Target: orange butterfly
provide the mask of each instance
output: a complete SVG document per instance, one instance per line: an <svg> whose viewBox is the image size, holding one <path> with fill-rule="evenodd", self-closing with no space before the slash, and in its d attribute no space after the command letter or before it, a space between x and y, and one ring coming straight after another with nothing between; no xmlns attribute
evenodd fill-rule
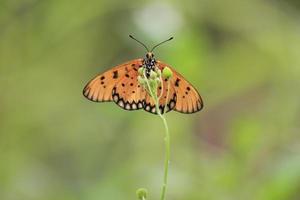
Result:
<svg viewBox="0 0 300 200"><path fill-rule="evenodd" d="M139 84L138 79L139 74L137 69L144 67L147 77L150 75L151 70L153 70L157 67L162 71L167 66L172 70L173 75L170 81L171 84L168 91L167 83L168 80L163 80L162 86L158 88L157 94L163 94L159 101L159 106L161 113L167 112L174 110L183 113L192 113L200 111L203 107L203 102L197 90L181 75L168 65L154 58L153 50L158 46L165 42L170 41L173 37L160 43L152 48L151 51L141 42L130 35L130 37L144 46L148 52L145 58L136 59L117 66L93 78L85 87L82 94L88 99L95 102L106 102L113 101L122 108L126 110L134 110L143 109L153 114L157 114L154 101L144 88ZM167 101L166 100L169 91L169 97Z"/></svg>

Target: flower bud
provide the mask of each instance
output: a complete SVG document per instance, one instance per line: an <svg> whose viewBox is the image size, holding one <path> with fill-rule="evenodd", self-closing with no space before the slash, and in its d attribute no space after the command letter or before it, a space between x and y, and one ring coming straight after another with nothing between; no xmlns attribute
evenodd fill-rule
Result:
<svg viewBox="0 0 300 200"><path fill-rule="evenodd" d="M137 78L139 83L142 85L146 84L145 83L144 77L143 79L141 76L137 76L139 77Z"/></svg>
<svg viewBox="0 0 300 200"><path fill-rule="evenodd" d="M173 75L173 73L169 67L165 67L163 70L162 74L163 78L170 79Z"/></svg>
<svg viewBox="0 0 300 200"><path fill-rule="evenodd" d="M138 199L140 200L144 200L148 197L147 196L148 191L146 189L142 188L141 188L137 190L136 193Z"/></svg>
<svg viewBox="0 0 300 200"><path fill-rule="evenodd" d="M139 75L143 75L144 73L144 67L140 67L138 70Z"/></svg>
<svg viewBox="0 0 300 200"><path fill-rule="evenodd" d="M155 79L158 85L162 84L161 83L161 79L159 78L157 78Z"/></svg>
<svg viewBox="0 0 300 200"><path fill-rule="evenodd" d="M150 79L148 80L151 88L153 88L157 87L157 84L156 79Z"/></svg>
<svg viewBox="0 0 300 200"><path fill-rule="evenodd" d="M150 78L153 79L155 79L157 77L157 73L152 70L151 70L150 74Z"/></svg>

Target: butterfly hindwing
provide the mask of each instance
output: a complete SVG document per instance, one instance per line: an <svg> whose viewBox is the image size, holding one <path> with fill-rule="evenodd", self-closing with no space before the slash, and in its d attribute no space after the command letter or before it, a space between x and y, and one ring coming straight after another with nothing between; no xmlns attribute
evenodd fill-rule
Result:
<svg viewBox="0 0 300 200"><path fill-rule="evenodd" d="M113 101L122 108L126 110L136 110L140 109L144 107L144 101L146 94L146 92L144 88L139 84L137 79L138 75L138 73L136 70L132 70L125 74L125 75L115 86L112 93Z"/></svg>
<svg viewBox="0 0 300 200"><path fill-rule="evenodd" d="M196 112L200 111L203 107L203 102L201 97L196 89L181 75L175 70L171 67L159 61L157 62L158 66L162 71L166 65L167 66L172 70L173 74L171 81L171 85L172 85L176 93L176 105L174 109L176 111L187 114Z"/></svg>
<svg viewBox="0 0 300 200"><path fill-rule="evenodd" d="M137 71L140 66L142 66L142 60L144 59L137 59L128 62L124 64L119 65L99 75L98 75L89 82L85 87L83 91L83 95L88 99L92 101L99 102L111 101L113 100L112 96L112 92L115 87L116 84L128 73L132 71Z"/></svg>

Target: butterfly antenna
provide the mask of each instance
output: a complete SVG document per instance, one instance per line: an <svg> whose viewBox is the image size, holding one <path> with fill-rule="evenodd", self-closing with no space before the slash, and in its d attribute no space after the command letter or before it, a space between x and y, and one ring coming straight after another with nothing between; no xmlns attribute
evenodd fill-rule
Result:
<svg viewBox="0 0 300 200"><path fill-rule="evenodd" d="M164 43L169 41L173 39L175 37L172 37L168 39L162 42L161 42L153 47L151 50L151 52L157 47Z"/></svg>
<svg viewBox="0 0 300 200"><path fill-rule="evenodd" d="M145 49L149 52L150 52L146 45L132 36L133 35L129 35L130 38L136 41L145 47Z"/></svg>

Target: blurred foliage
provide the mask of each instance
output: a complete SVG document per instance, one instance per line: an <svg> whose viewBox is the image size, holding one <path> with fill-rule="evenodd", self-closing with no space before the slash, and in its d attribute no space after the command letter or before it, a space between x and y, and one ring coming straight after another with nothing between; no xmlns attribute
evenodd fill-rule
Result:
<svg viewBox="0 0 300 200"><path fill-rule="evenodd" d="M87 81L100 72L125 61L145 55L145 50L129 38L127 34L132 34L150 46L172 35L176 39L154 51L157 58L171 64L201 91L205 105L204 110L197 114L187 115L174 112L167 114L172 138L172 159L168 200L187 200L297 200L300 195L300 124L300 97L299 93L300 79L300 9L298 0L280 1L276 0L212 1L202 0L170 1L120 1L14 0L0 0L0 87L2 92L0 99L0 200L64 200L135 199L135 190L141 186L149 189L149 199L158 199L163 170L163 126L158 118L143 111L127 112L110 103L92 103L83 98L82 90Z"/></svg>

